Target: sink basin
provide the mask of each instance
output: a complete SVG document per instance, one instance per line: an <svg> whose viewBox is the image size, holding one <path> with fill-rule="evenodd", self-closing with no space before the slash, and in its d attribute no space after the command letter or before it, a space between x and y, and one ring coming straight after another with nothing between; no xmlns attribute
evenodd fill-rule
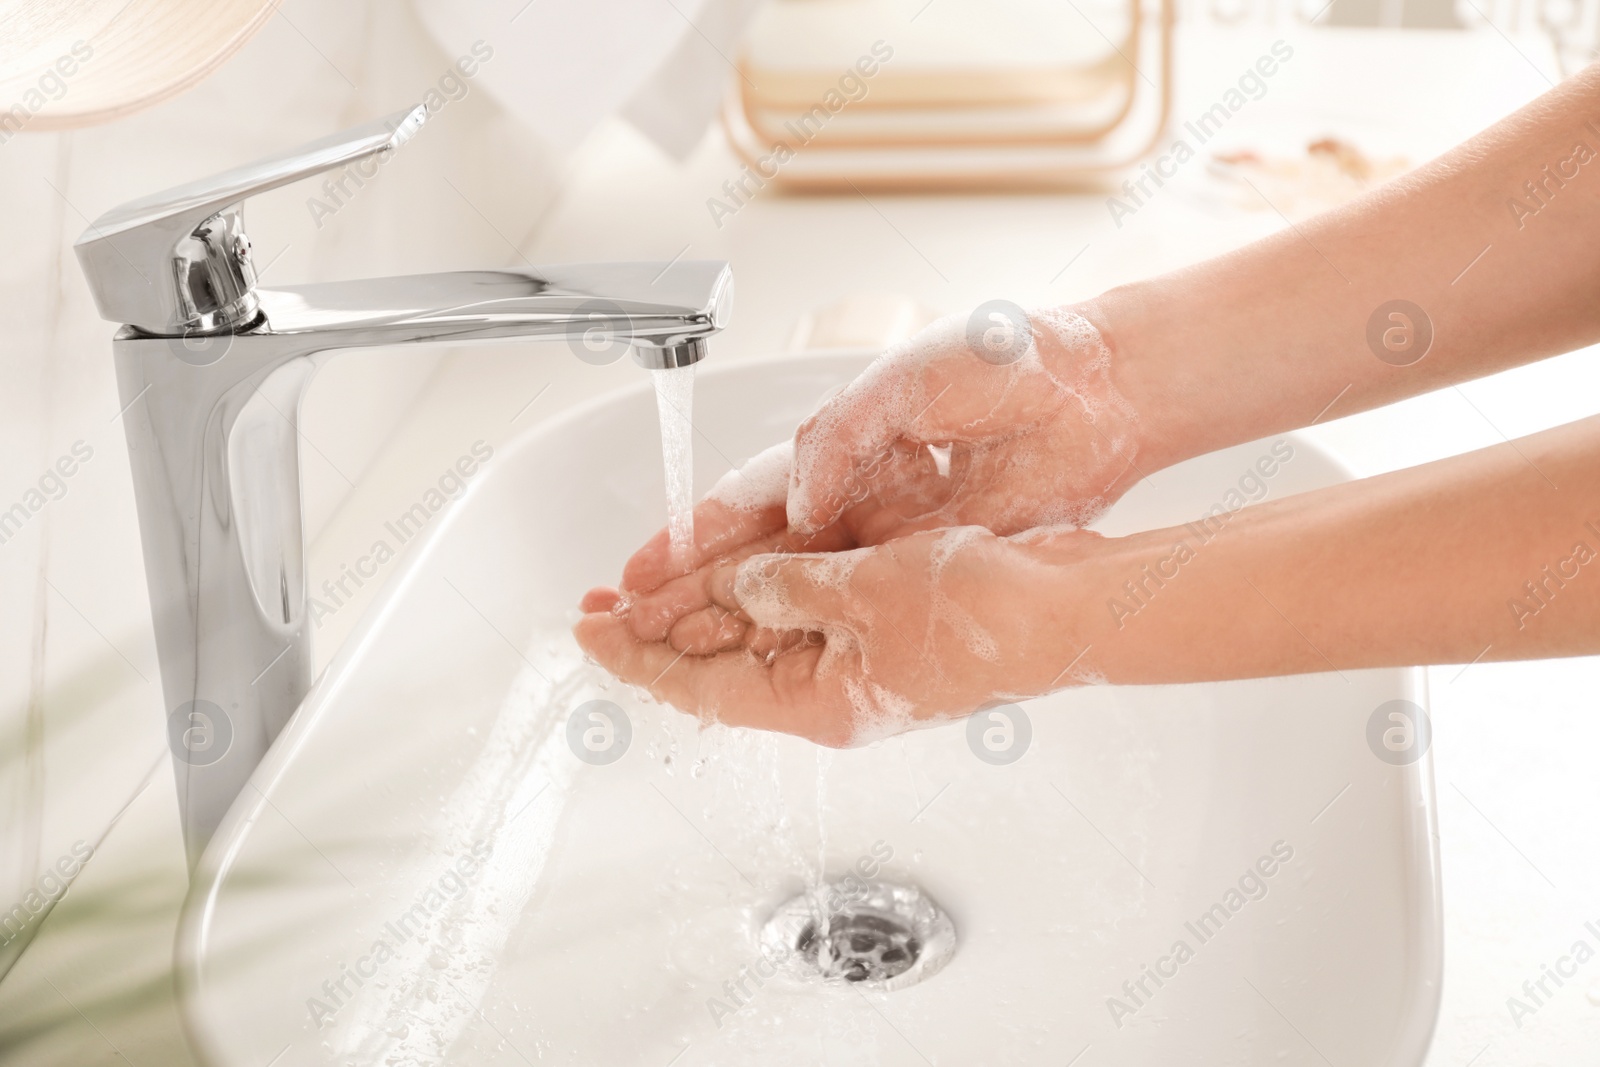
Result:
<svg viewBox="0 0 1600 1067"><path fill-rule="evenodd" d="M254 777L208 850L184 916L178 952L183 1013L197 1053L217 1067L310 1064L901 1065L1420 1064L1437 1014L1442 954L1431 759L1400 759L1369 740L1369 725L1387 701L1427 703L1419 670L1373 670L1191 686L1083 688L1021 705L1026 718L951 724L836 754L789 737L697 725L607 679L583 661L566 630L583 589L615 578L626 555L665 520L654 399L646 382L560 416L497 452L347 642ZM953 922L956 948L941 970L902 988L806 981L763 962L763 924L811 883L851 878L915 887ZM777 439L866 363L860 355L810 355L702 365L695 404L698 487ZM1194 520L1241 485L1278 497L1349 477L1330 457L1293 436L1206 455L1143 482L1099 523L1109 533ZM1249 475L1278 446L1271 477ZM985 743L994 728L1012 747Z"/></svg>

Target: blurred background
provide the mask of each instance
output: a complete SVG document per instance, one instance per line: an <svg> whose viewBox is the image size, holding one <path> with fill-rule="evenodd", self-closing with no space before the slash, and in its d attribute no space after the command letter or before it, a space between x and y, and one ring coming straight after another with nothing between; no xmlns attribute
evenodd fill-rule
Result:
<svg viewBox="0 0 1600 1067"><path fill-rule="evenodd" d="M935 317L1000 295L1028 306L1065 302L1231 249L1339 203L1417 166L1543 93L1597 54L1598 0L377 0L0 2L0 420L0 903L46 898L0 940L0 1064L189 1063L171 992L171 938L186 879L108 324L97 316L70 247L92 218L119 204L423 102L431 114L401 166L276 190L249 207L257 265L268 284L495 265L590 260L727 258L739 279L736 313L713 358L888 345ZM1600 1034L1600 976L1515 1026L1505 1004L1599 912L1600 862L1584 832L1598 800L1595 660L1433 668L1431 678L1446 914L1446 987L1430 1066L1586 1063ZM587 397L634 381L631 368L539 358L512 347L463 360L447 349L352 352L322 371L305 404L302 459L312 589L371 544L374 516L398 513L475 438L499 445ZM1363 475L1408 466L1593 414L1600 374L1586 351L1363 415L1323 420L1310 432ZM316 655L326 664L383 583L372 581L319 625ZM77 457L71 477L51 477L62 456Z"/></svg>

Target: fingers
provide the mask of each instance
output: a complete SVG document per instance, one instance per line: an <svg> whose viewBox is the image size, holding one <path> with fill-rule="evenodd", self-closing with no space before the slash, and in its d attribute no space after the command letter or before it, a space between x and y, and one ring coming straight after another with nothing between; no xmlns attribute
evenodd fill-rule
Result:
<svg viewBox="0 0 1600 1067"><path fill-rule="evenodd" d="M785 511L781 504L751 509L736 507L715 499L706 499L694 509L694 549L688 560L674 560L668 532L665 528L658 532L628 560L623 569L621 588L631 592L647 592L655 590L674 578L686 575L738 547L784 529L786 525Z"/></svg>
<svg viewBox="0 0 1600 1067"><path fill-rule="evenodd" d="M690 613L673 624L667 638L668 644L676 650L697 656L705 656L740 647L744 642L749 626L737 613L715 606Z"/></svg>
<svg viewBox="0 0 1600 1067"><path fill-rule="evenodd" d="M805 644L822 644L823 638L820 633L801 630L790 630L780 631L759 627L751 627L744 642L746 650L763 663L772 664L781 656Z"/></svg>
<svg viewBox="0 0 1600 1067"><path fill-rule="evenodd" d="M813 532L835 521L851 504L859 502L866 494L856 469L859 460L884 452L902 435L904 400L912 381L905 367L885 355L799 426L795 436L795 457L787 501L787 520L789 527L803 534Z"/></svg>
<svg viewBox="0 0 1600 1067"><path fill-rule="evenodd" d="M1077 394L1050 373L1039 358L995 361L984 355L968 335L969 321L963 316L950 316L928 327L905 344L890 350L798 429L786 515L791 528L805 531L835 520L844 509L863 498L877 466L897 441L925 444L957 442L975 443L1005 437L1059 416ZM1063 374L1094 333L1085 321L1073 316L1044 315L1054 347L1052 361Z"/></svg>
<svg viewBox="0 0 1600 1067"><path fill-rule="evenodd" d="M646 641L665 641L680 620L707 607L710 602L706 593L707 576L703 571L671 579L651 592L636 596L625 612L634 637Z"/></svg>
<svg viewBox="0 0 1600 1067"><path fill-rule="evenodd" d="M586 592L580 601L580 607L583 612L587 613L612 611L622 600L617 590L609 587L597 587Z"/></svg>
<svg viewBox="0 0 1600 1067"><path fill-rule="evenodd" d="M1009 380L1005 371L985 375L995 368L972 356L965 343L961 317L951 316L932 324L909 341L889 351L802 424L796 434L794 460L787 505L789 527L804 532L833 521L848 507L862 500L869 491L866 484L875 476L896 442L905 439L918 443L964 438L973 400L978 399L980 412L989 410L993 403L971 395L975 390L985 393Z"/></svg>
<svg viewBox="0 0 1600 1067"><path fill-rule="evenodd" d="M795 734L835 748L849 743L853 733L851 708L837 683L819 686L816 672L824 647L808 644L766 666L742 650L701 658L676 652L664 643L635 641L623 620L606 613L586 614L573 629L580 646L603 667L626 683L644 687L654 696L705 721L760 728Z"/></svg>
<svg viewBox="0 0 1600 1067"><path fill-rule="evenodd" d="M670 579L691 572L715 558L756 539L786 528L785 501L792 461L793 442L785 439L755 455L737 469L725 473L694 510L695 549L687 560L674 558L667 530L661 530L629 560L624 569L623 588L634 591L651 591Z"/></svg>
<svg viewBox="0 0 1600 1067"><path fill-rule="evenodd" d="M744 659L751 674L757 669L741 652L725 657L697 658L675 651L665 642L636 641L623 620L606 613L593 613L583 616L574 628L574 634L582 648L604 668L624 682L643 687L659 698L667 700L681 709L704 718L710 709L701 705L701 692L692 687L702 685L713 700L721 693L745 695L753 679L734 669L736 659ZM711 681L701 682L708 675Z"/></svg>
<svg viewBox="0 0 1600 1067"><path fill-rule="evenodd" d="M736 563L755 554L798 551L825 552L852 546L854 542L848 530L834 525L809 538L801 538L782 531L735 548L709 569L670 579L656 589L634 597L627 612L634 636L645 641L672 640L678 651L683 651L685 646L677 644L676 629L680 621L711 608L721 608L723 613L740 611L740 607L731 587ZM717 650L701 644L717 626L717 620L709 617L702 622L691 624L683 631L686 639L693 635L697 655Z"/></svg>
<svg viewBox="0 0 1600 1067"><path fill-rule="evenodd" d="M855 618L853 608L856 599L850 589L850 576L857 565L877 549L858 549L827 553L754 555L739 565L733 580L733 595L743 613L758 626L780 632L796 630L812 632L853 629Z"/></svg>

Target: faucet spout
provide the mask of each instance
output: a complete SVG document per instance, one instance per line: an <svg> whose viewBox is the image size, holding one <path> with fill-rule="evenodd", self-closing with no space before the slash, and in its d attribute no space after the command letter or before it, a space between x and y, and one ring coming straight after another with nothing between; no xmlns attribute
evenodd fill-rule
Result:
<svg viewBox="0 0 1600 1067"><path fill-rule="evenodd" d="M728 318L732 296L732 276L725 262L686 261L674 263L599 263L540 268L449 272L266 289L258 292L265 319L259 330L293 345L292 337L315 338L320 347L349 348L428 342L446 343L560 337L604 340L607 351L616 340L644 351L638 360L647 367L684 365L674 357L657 355L655 351L685 349L721 330Z"/></svg>
<svg viewBox="0 0 1600 1067"><path fill-rule="evenodd" d="M708 339L726 325L732 300L732 273L723 262L608 263L453 272L268 288L258 286L242 221L242 198L361 158L393 152L412 137L427 113L415 108L289 153L115 209L90 225L75 247L102 316L123 324L112 343L128 445L186 847L192 870L225 814L312 685L312 653L299 470L299 405L317 366L333 352L364 347L566 338L585 362L609 363L627 346L646 368L682 367L704 358Z"/></svg>

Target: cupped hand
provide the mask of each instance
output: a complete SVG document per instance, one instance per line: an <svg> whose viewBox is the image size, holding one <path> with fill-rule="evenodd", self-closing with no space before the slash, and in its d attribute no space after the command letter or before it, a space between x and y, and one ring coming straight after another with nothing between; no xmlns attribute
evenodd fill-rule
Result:
<svg viewBox="0 0 1600 1067"><path fill-rule="evenodd" d="M736 641L713 655L690 654L663 640L641 639L618 607L619 593L596 589L584 599L585 615L574 629L580 644L604 669L703 720L782 731L835 747L861 743L931 721L967 714L986 705L1043 693L1062 681L1060 671L1074 640L1069 597L1060 595L1061 557L1098 540L1098 535L1072 530L1003 539L977 526L914 533L876 546L835 551L755 554L704 570L704 591L719 611L748 630L785 637L761 654Z"/></svg>
<svg viewBox="0 0 1600 1067"><path fill-rule="evenodd" d="M643 641L666 641L676 650L704 656L745 642L762 655L770 654L785 636L752 628L715 599L709 586L714 571L758 554L838 552L875 544L919 529L914 517L910 520L873 496L857 503L833 521L808 534L789 529L784 512L792 453L792 443L783 441L725 477L695 509L694 542L686 554L675 553L663 528L625 564L620 592L604 589L594 591L624 615L634 636ZM928 509L915 501L938 498L944 483L928 453L901 446L880 463L880 473L900 487L892 502L915 517Z"/></svg>

